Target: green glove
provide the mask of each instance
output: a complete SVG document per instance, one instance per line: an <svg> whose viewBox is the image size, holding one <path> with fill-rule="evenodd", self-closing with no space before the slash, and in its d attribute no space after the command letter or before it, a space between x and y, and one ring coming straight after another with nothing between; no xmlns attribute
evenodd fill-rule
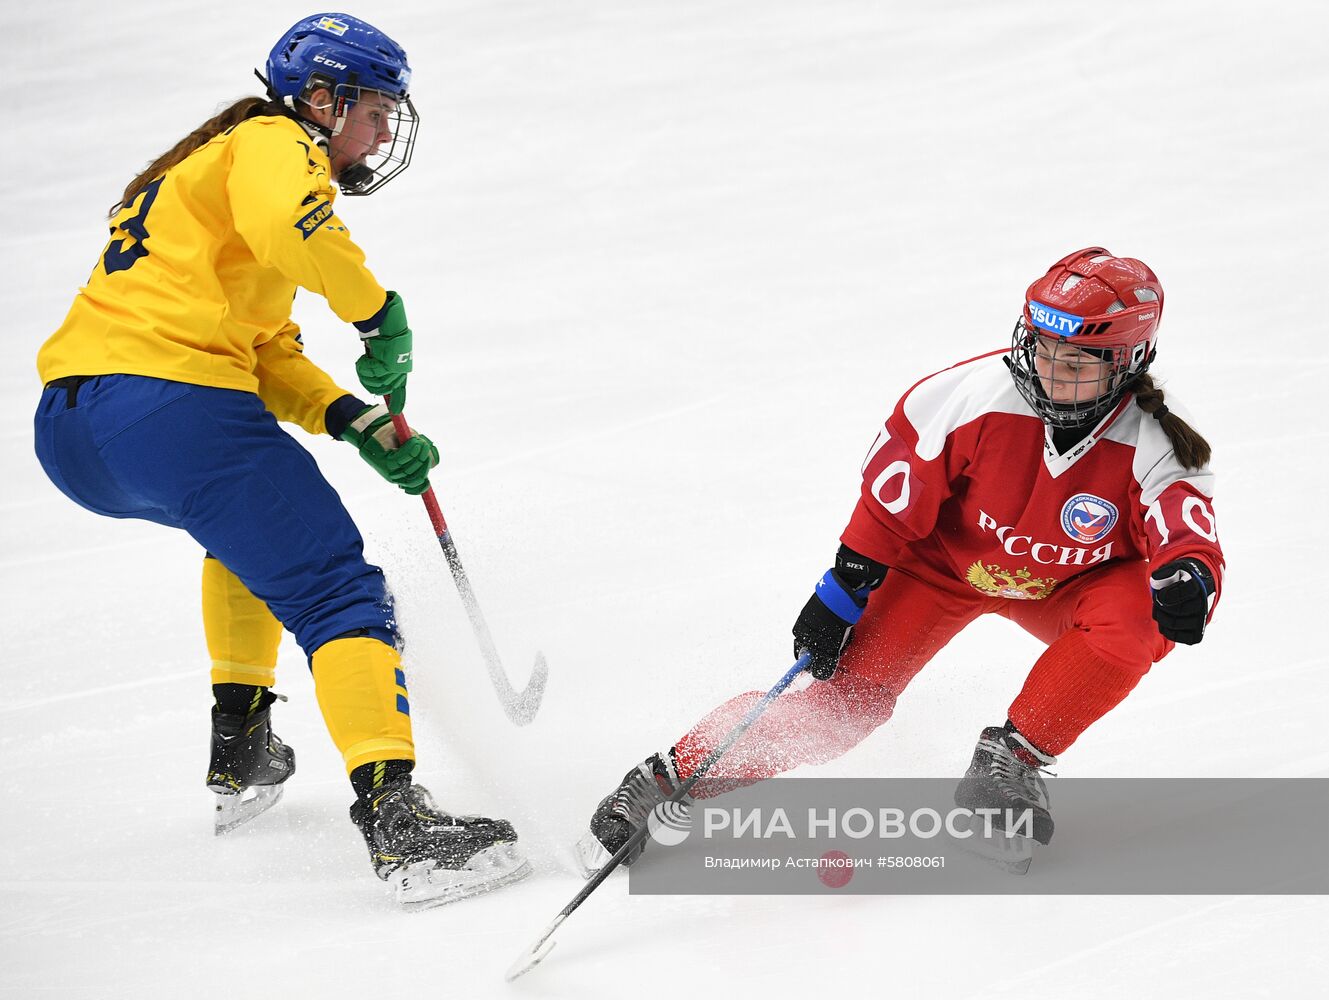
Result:
<svg viewBox="0 0 1329 1000"><path fill-rule="evenodd" d="M357 360L356 368L359 379L366 390L377 396L390 396L390 406L392 414L400 414L405 406L407 376L412 370L413 334L408 325L403 303L397 292L389 291L384 307L371 319L355 324L364 343L365 355Z"/></svg>
<svg viewBox="0 0 1329 1000"><path fill-rule="evenodd" d="M429 487L428 472L439 463L439 452L430 440L422 434L414 433L406 442L400 442L386 406L380 404L365 407L351 422L340 438L354 445L366 461L386 479L402 488L407 494L416 495L424 493Z"/></svg>

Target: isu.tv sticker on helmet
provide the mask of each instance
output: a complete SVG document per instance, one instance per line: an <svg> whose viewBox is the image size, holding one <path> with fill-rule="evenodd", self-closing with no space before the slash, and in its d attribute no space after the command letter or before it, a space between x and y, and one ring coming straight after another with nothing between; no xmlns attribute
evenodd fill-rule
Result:
<svg viewBox="0 0 1329 1000"><path fill-rule="evenodd" d="M1097 542L1109 533L1117 521L1119 515L1116 506L1101 497L1082 493L1069 498L1062 507L1061 521L1064 531L1072 540L1082 544Z"/></svg>
<svg viewBox="0 0 1329 1000"><path fill-rule="evenodd" d="M1073 336L1080 332L1084 322L1083 318L1054 308L1038 301L1028 300L1029 314L1035 326L1045 331L1064 337Z"/></svg>

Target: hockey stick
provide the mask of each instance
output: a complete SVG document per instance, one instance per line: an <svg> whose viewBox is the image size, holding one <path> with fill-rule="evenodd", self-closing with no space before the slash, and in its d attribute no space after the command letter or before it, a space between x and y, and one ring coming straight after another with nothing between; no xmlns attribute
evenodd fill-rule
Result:
<svg viewBox="0 0 1329 1000"><path fill-rule="evenodd" d="M550 939L563 921L570 916L649 834L650 826L648 822L642 824L562 910L531 947L521 954L506 972L505 979L510 982L527 972L547 956L556 943ZM767 708L808 666L812 654L805 653L763 697L750 709L742 720L706 758L667 801L672 804L681 801L702 776L713 766L763 713Z"/></svg>
<svg viewBox="0 0 1329 1000"><path fill-rule="evenodd" d="M520 726L531 722L540 706L548 676L548 668L543 654L538 651L530 679L525 689L519 692L514 689L504 669L434 492L431 485L422 495L425 507L470 621L491 679L503 709L513 723ZM392 414L392 422L400 441L407 441L413 435L403 414Z"/></svg>

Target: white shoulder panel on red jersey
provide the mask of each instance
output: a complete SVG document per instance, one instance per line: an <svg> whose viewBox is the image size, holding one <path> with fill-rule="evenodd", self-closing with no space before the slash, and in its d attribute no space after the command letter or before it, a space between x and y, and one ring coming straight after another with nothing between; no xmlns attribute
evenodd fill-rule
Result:
<svg viewBox="0 0 1329 1000"><path fill-rule="evenodd" d="M949 435L960 427L989 413L1007 413L1039 420L1018 392L1009 371L1000 359L1006 354L1004 350L968 360L926 378L911 389L902 402L904 414L919 437L914 452L925 461L931 461L941 454Z"/></svg>
<svg viewBox="0 0 1329 1000"><path fill-rule="evenodd" d="M1137 405L1132 404L1126 408L1105 434L1105 438L1134 448L1132 472L1141 489L1141 502L1147 506L1154 503L1165 489L1178 482L1186 482L1206 498L1213 499L1215 475L1207 468L1200 470L1186 469L1176 458L1171 443L1159 423ZM1166 406L1189 424L1193 421L1182 406L1169 400Z"/></svg>

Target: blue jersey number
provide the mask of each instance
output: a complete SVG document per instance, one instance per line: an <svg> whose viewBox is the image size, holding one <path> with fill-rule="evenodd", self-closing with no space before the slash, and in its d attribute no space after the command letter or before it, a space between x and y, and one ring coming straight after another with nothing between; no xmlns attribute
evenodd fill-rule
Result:
<svg viewBox="0 0 1329 1000"><path fill-rule="evenodd" d="M102 257L107 274L129 269L140 259L147 256L149 252L145 245L149 235L145 225L147 216L152 206L164 177L160 177L146 185L140 195L139 209L135 215L116 227L136 241L126 249L124 239L115 239L110 242Z"/></svg>

